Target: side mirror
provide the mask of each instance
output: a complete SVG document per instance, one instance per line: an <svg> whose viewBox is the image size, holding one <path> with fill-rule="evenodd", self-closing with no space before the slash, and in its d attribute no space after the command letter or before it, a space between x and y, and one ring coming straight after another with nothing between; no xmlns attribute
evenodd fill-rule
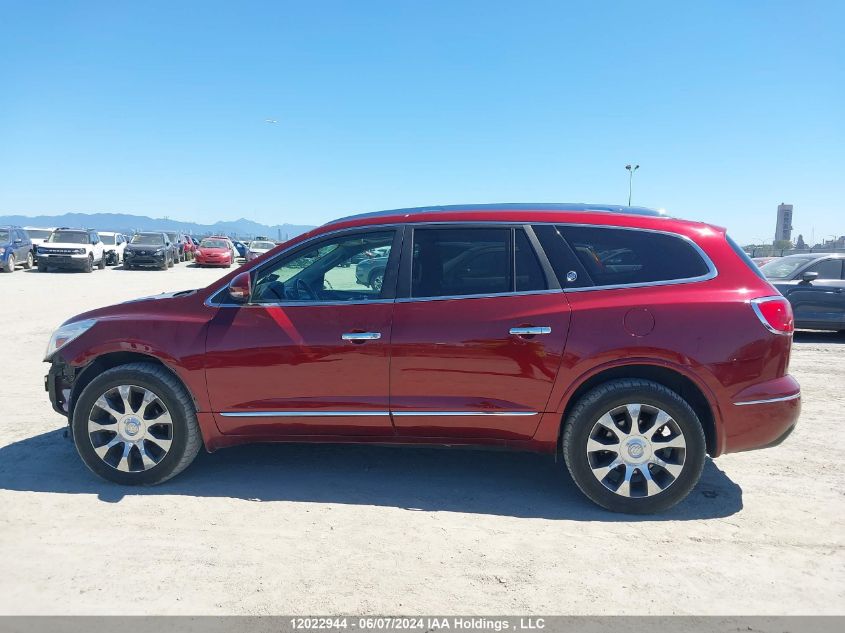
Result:
<svg viewBox="0 0 845 633"><path fill-rule="evenodd" d="M817 279L820 273L817 272L804 272L802 275L802 282L809 283Z"/></svg>
<svg viewBox="0 0 845 633"><path fill-rule="evenodd" d="M228 288L228 293L231 299L237 303L246 303L249 301L251 294L251 276L249 272L244 272L235 276L230 282Z"/></svg>

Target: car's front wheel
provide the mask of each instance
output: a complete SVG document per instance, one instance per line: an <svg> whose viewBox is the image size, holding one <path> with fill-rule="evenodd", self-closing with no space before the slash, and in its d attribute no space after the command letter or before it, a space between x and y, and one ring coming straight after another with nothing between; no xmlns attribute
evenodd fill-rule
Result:
<svg viewBox="0 0 845 633"><path fill-rule="evenodd" d="M686 497L699 480L705 460L706 446L702 426L695 412L679 394L658 383L641 379L621 379L607 382L591 390L580 399L566 419L563 436L563 454L570 474L581 491L594 502L610 511L641 514L658 512L668 509Z"/></svg>
<svg viewBox="0 0 845 633"><path fill-rule="evenodd" d="M88 468L104 479L126 485L149 485L161 483L181 472L193 461L201 447L201 437L191 397L177 379L165 369L150 363L133 363L106 370L85 387L74 408L72 426L74 441L81 458Z"/></svg>
<svg viewBox="0 0 845 633"><path fill-rule="evenodd" d="M9 254L7 261L3 267L4 272L10 273L15 272L16 262L14 254Z"/></svg>

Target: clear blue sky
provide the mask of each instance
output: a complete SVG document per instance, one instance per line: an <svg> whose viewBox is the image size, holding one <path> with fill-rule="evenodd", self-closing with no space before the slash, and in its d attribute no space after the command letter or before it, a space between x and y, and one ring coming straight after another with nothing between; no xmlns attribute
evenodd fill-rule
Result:
<svg viewBox="0 0 845 633"><path fill-rule="evenodd" d="M203 221L246 217L263 222L319 223L350 212L441 203L520 201L626 202L628 184L624 164L638 162L633 202L726 226L742 241L773 238L776 205L783 200L795 204L795 226L806 238L845 232L845 1L617 2L369 2L49 2L0 0L0 213L125 212Z"/></svg>

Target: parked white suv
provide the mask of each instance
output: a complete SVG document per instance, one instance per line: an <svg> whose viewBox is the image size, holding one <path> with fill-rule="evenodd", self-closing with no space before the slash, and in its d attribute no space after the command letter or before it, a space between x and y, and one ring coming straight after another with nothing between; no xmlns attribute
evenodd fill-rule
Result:
<svg viewBox="0 0 845 633"><path fill-rule="evenodd" d="M103 244L95 230L87 229L58 228L54 231L37 250L39 272L46 272L50 268L76 269L92 273L95 263L101 271L105 266L106 259Z"/></svg>
<svg viewBox="0 0 845 633"><path fill-rule="evenodd" d="M126 236L120 233L99 231L98 234L103 244L107 265L118 265L124 258L124 251L128 240Z"/></svg>

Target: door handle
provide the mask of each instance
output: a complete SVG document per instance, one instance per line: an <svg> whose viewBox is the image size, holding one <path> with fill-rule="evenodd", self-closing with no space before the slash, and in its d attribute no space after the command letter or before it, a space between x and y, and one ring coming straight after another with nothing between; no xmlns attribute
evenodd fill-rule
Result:
<svg viewBox="0 0 845 633"><path fill-rule="evenodd" d="M547 326L531 326L529 327L514 327L509 330L511 335L527 336L532 335L551 334L551 327Z"/></svg>
<svg viewBox="0 0 845 633"><path fill-rule="evenodd" d="M377 332L351 332L342 334L342 340L349 341L360 341L377 340L381 338L381 333Z"/></svg>

